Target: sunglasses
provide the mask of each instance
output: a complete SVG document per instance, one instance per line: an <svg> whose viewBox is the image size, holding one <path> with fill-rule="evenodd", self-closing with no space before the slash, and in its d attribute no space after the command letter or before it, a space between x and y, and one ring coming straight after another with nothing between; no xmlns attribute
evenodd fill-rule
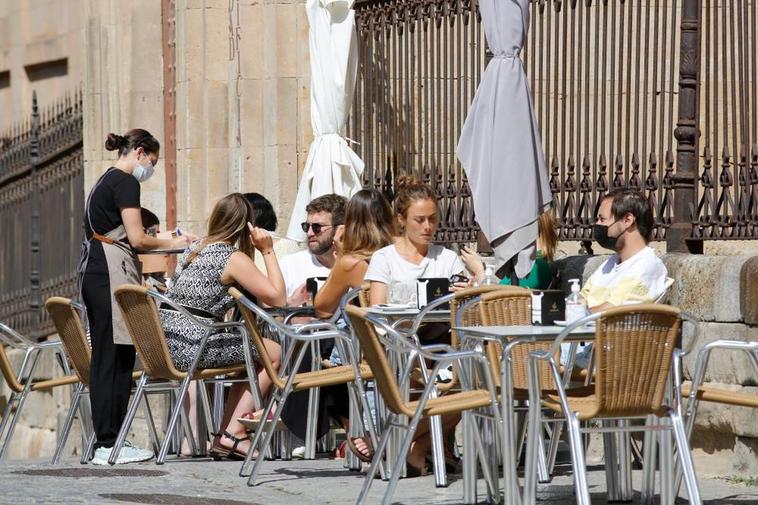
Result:
<svg viewBox="0 0 758 505"><path fill-rule="evenodd" d="M302 222L301 225L303 232L307 233L310 228L316 235L320 234L323 229L331 227L334 225L326 225L319 223L314 223Z"/></svg>

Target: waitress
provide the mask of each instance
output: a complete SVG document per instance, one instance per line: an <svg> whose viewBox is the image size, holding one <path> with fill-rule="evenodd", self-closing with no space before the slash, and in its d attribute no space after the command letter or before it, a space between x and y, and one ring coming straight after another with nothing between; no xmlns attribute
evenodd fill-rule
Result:
<svg viewBox="0 0 758 505"><path fill-rule="evenodd" d="M141 284L141 267L136 251L166 248L184 248L195 236L185 235L172 239L158 239L145 234L141 220L140 184L150 178L159 159L160 143L145 129L132 129L122 136L110 133L104 147L110 151L118 150L119 160L104 173L94 185L86 202L84 219L85 237L79 271L82 297L87 310L92 346L90 393L96 442L93 464L106 465L127 410L132 384L132 374L135 362L135 350L113 295L113 290L121 284ZM127 463L147 460L153 456L152 451L138 448L128 442L121 451L117 463Z"/></svg>

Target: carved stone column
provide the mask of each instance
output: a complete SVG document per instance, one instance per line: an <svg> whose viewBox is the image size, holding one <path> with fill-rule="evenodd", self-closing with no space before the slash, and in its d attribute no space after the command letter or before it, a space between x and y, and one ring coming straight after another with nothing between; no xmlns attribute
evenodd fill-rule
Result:
<svg viewBox="0 0 758 505"><path fill-rule="evenodd" d="M674 209L673 222L667 233L667 251L672 252L680 252L703 253L703 242L699 240L690 240L692 225L692 210L697 203L697 184L698 170L697 155L698 149L700 42L700 23L701 17L700 0L683 0L682 12L680 54L679 103L678 123L674 135L677 140L676 157L676 171L673 176L674 190Z"/></svg>

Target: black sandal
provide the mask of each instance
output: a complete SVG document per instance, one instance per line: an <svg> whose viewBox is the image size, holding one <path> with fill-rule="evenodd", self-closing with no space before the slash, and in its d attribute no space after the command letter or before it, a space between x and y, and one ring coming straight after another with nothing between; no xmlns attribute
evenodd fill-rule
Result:
<svg viewBox="0 0 758 505"><path fill-rule="evenodd" d="M223 433L213 433L213 437L222 437L227 438L233 441L233 444L231 448L227 448L219 445L214 444L209 452L209 453L214 460L219 460L225 457L231 460L244 460L248 453L237 450L239 443L250 439L247 437L236 437L227 431L223 431Z"/></svg>

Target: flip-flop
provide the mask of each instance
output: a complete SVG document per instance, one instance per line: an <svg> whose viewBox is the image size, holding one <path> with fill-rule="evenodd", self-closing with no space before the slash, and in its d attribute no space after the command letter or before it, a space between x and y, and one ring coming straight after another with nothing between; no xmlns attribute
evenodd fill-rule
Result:
<svg viewBox="0 0 758 505"><path fill-rule="evenodd" d="M345 441L346 444L350 451L360 460L367 463L371 463L373 459L374 453L373 448L369 439L365 437L354 437L352 438L348 436ZM363 438L364 442L367 445L369 453L367 454L363 453L355 446L354 441L357 438Z"/></svg>

